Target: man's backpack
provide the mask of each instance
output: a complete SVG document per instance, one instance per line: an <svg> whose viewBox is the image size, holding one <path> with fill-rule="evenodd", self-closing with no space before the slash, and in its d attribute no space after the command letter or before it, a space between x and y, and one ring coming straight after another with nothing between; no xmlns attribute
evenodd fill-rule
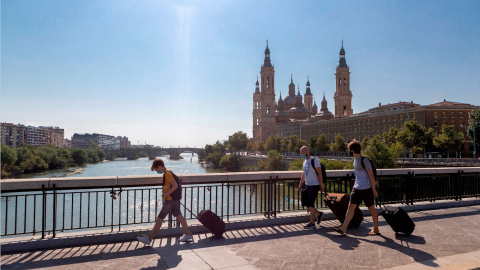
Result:
<svg viewBox="0 0 480 270"><path fill-rule="evenodd" d="M175 174L171 171L167 171L163 176L163 187L165 184L165 174L167 173L171 173L175 180L178 186L170 195L174 201L180 201L182 198L182 182L180 178Z"/></svg>
<svg viewBox="0 0 480 270"><path fill-rule="evenodd" d="M320 163L321 167L322 176L324 187L327 181L326 171L325 168L324 164ZM316 171L315 162L314 163L315 158L315 157L311 159L311 164L314 170L318 177L318 172Z"/></svg>
<svg viewBox="0 0 480 270"><path fill-rule="evenodd" d="M370 159L367 157L361 156L361 164L364 169L367 173L368 176L368 172L366 168L364 163L364 159L366 159L370 162L374 176L375 180L377 179L377 171L375 166L371 159Z"/></svg>

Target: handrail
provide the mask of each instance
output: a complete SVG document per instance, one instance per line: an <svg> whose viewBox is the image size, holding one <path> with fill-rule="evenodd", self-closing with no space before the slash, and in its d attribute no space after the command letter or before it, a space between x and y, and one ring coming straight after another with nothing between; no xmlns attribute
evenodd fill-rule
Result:
<svg viewBox="0 0 480 270"><path fill-rule="evenodd" d="M144 176L111 176L89 177L51 178L10 179L3 179L0 181L1 185L1 193L24 191L31 191L42 190L42 186L50 190L54 185L57 190L68 189L84 189L107 188L130 187L157 186L161 185L162 180L161 176L155 175L146 175ZM267 172L247 172L225 173L199 174L179 174L184 185L195 184L205 184L226 183L267 181L270 179L300 179L302 171L269 171ZM480 167L448 167L446 168L412 168L390 169L378 169L376 173L380 176L406 175L410 173L415 175L430 174L452 174L461 171L465 173L480 173ZM353 175L354 170L327 170L327 177L345 177Z"/></svg>

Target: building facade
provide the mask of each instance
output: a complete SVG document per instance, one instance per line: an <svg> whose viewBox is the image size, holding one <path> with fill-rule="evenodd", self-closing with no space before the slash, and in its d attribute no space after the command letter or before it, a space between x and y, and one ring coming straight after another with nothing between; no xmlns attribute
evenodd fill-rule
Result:
<svg viewBox="0 0 480 270"><path fill-rule="evenodd" d="M27 126L19 124L17 125L10 123L1 123L1 142L11 147L15 148L21 145L29 144L32 145L39 146L47 144L52 144L60 148L64 147L64 130L57 127L50 127L42 126L38 127L32 126Z"/></svg>
<svg viewBox="0 0 480 270"><path fill-rule="evenodd" d="M342 46L339 53L339 62L335 74L335 93L333 98L335 103L334 114L329 111L324 94L319 112L315 102L311 104L312 96L309 79L307 79L307 85L303 104L299 89L295 96L295 87L292 76L289 88L289 95L283 100L281 94L277 103L271 103L275 98L273 86L273 78L274 72L270 60L270 51L267 44L264 63L261 70L262 82L261 92L258 86L258 79L254 96L253 127L254 142L265 141L274 130L281 137L288 137L294 135L306 140L313 136L325 134L329 143L333 143L336 134L341 134L347 142L356 139L361 141L366 137L371 138L377 135L381 135L393 127L401 130L405 121L413 119L426 128L432 128L437 134L441 129L442 124L453 125L455 132L462 132L465 136L464 148L466 152L473 141L467 135L465 127L468 126L468 115L472 110L480 109L480 106L444 100L435 104L423 105L412 102L401 102L384 105L380 103L378 107L372 108L365 112L353 114L352 101L353 96L350 86L350 71L345 59L345 51L342 40ZM271 113L271 106L275 106L275 119L272 123ZM268 89L269 79L272 83L272 89L264 95L263 91ZM263 78L267 78L267 83L264 89ZM262 110L262 103L268 107Z"/></svg>
<svg viewBox="0 0 480 270"><path fill-rule="evenodd" d="M117 145L116 144L116 139L114 136L94 133L90 134L86 133L87 134L81 134L75 133L72 137L72 147L75 148L87 148L92 147L92 144L97 144L99 149L116 149Z"/></svg>

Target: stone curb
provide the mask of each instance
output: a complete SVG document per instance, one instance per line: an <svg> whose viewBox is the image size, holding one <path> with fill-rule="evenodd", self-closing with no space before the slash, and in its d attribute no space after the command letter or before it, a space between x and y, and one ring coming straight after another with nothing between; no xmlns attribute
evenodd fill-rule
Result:
<svg viewBox="0 0 480 270"><path fill-rule="evenodd" d="M59 236L55 238L39 239L30 239L23 237L19 241L19 238L12 238L2 239L1 249L1 253L14 252L20 252L44 249L59 248L74 246L103 244L136 240L136 237L141 234L146 234L152 228L150 226L140 229L116 232L96 231L89 231L80 235L64 236ZM293 213L278 213L276 218L265 218L259 215L251 217L247 220L243 217L233 219L225 225L227 231L259 227L273 226L293 224L308 222L308 217L304 211ZM461 201L438 201L434 203L420 203L413 205L389 204L389 206L401 206L405 211L410 212L459 207L463 207L476 205L480 205L480 199L465 199ZM179 236L184 233L180 227L173 227L175 228L162 229L157 233L156 237L170 237ZM190 222L190 230L195 234L209 233L208 229L198 223ZM336 219L331 211L325 210L323 220L329 220ZM361 207L364 216L371 216L367 208Z"/></svg>

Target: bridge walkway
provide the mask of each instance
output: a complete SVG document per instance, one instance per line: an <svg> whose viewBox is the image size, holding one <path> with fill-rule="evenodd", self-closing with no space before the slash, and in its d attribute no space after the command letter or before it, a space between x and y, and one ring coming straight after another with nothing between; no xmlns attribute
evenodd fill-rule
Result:
<svg viewBox="0 0 480 270"><path fill-rule="evenodd" d="M224 238L219 240L210 238L208 234L195 235L195 242L188 244L178 243L178 237L156 238L152 247L147 247L137 241L72 247L3 254L1 258L2 269L32 269L36 268L57 269L140 269L321 269L428 269L480 269L480 235L478 227L480 223L480 205L474 205L454 208L409 212L416 224L415 233L409 237L403 237L395 234L380 216L381 236L366 236L371 226L371 217L366 217L365 222L361 227L349 231L349 236L338 236L331 228L340 224L335 220L325 220L318 229L306 231L301 224L262 227L227 232Z"/></svg>

